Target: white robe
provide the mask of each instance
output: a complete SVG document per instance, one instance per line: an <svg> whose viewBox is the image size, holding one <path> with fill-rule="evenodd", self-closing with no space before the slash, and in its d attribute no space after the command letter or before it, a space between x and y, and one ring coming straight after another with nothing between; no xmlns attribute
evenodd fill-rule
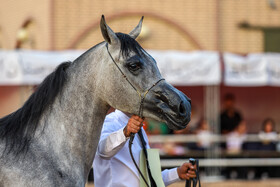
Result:
<svg viewBox="0 0 280 187"><path fill-rule="evenodd" d="M93 164L94 172L94 181L95 187L139 187L140 183L139 174L130 156L129 152L128 143L128 138L124 137L123 129L126 125L129 119L127 115L120 111L116 110L116 111L106 116L103 126L99 144L97 150ZM180 181L177 171L177 168L162 171L162 177L165 184L167 186L172 183ZM138 134L136 134L132 145L132 149L135 160L139 165L140 154L141 149L142 150L141 142ZM148 142L147 135L143 129L143 134L146 142ZM147 148L150 148L148 144L147 143Z"/></svg>

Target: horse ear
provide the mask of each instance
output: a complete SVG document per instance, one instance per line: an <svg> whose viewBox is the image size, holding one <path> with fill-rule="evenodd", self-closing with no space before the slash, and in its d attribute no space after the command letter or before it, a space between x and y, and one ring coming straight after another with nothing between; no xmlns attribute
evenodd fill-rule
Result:
<svg viewBox="0 0 280 187"><path fill-rule="evenodd" d="M142 16L142 17L138 24L129 34L132 38L136 39L139 35L141 33L143 18L144 20L144 16Z"/></svg>
<svg viewBox="0 0 280 187"><path fill-rule="evenodd" d="M106 23L104 15L102 15L100 23L100 26L103 37L107 43L112 44L110 45L118 43L118 38L114 32Z"/></svg>

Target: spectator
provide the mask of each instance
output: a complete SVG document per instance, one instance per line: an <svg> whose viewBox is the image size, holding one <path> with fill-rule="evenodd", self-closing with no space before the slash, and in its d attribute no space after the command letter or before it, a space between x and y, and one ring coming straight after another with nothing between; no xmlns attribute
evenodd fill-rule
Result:
<svg viewBox="0 0 280 187"><path fill-rule="evenodd" d="M227 148L228 153L234 154L238 154L242 150L242 146L246 137L246 130L247 132L246 122L243 120L242 120L235 129L235 130L228 134L226 142Z"/></svg>
<svg viewBox="0 0 280 187"><path fill-rule="evenodd" d="M165 142L163 146L161 151L162 151L163 155L174 156L184 156L186 153L186 149L183 145L171 142Z"/></svg>
<svg viewBox="0 0 280 187"><path fill-rule="evenodd" d="M221 132L222 134L226 134L232 132L238 125L242 120L242 116L241 115L235 108L235 99L234 95L229 93L230 94L226 94L224 98L224 110L221 114L220 118L221 126Z"/></svg>
<svg viewBox="0 0 280 187"><path fill-rule="evenodd" d="M210 148L212 142L211 141L212 132L210 130L209 123L205 120L201 120L200 124L199 122L199 127L197 131L197 136L198 140L197 145L198 149L203 150L208 150L206 149Z"/></svg>
<svg viewBox="0 0 280 187"><path fill-rule="evenodd" d="M147 125L146 130L148 134L172 134L172 130L168 128L168 127L164 122L154 121L156 120L147 119L146 122Z"/></svg>
<svg viewBox="0 0 280 187"><path fill-rule="evenodd" d="M262 142L261 143L260 149L262 150L275 151L276 149L276 144L275 144L277 140L278 136L276 131L275 130L275 123L273 119L269 118L268 118L264 120L263 123L261 132L259 134L259 138L260 138Z"/></svg>
<svg viewBox="0 0 280 187"><path fill-rule="evenodd" d="M242 150L242 146L246 137L246 130L247 132L246 123L244 120L242 120L235 129L226 136L226 143L227 153L232 155L239 154ZM242 168L227 167L225 170L225 175L226 173L227 178L233 179L240 178L244 178L246 177L246 173L247 171Z"/></svg>
<svg viewBox="0 0 280 187"><path fill-rule="evenodd" d="M277 133L275 129L275 122L273 119L269 118L268 118L264 120L262 124L262 129L259 133L259 137L261 141L259 144L259 150L266 151L275 151L276 149L276 144L278 137ZM268 177L276 177L279 172L277 168L271 167L263 167L259 169L257 169L257 171L256 176L259 178L264 179Z"/></svg>
<svg viewBox="0 0 280 187"><path fill-rule="evenodd" d="M143 127L147 134L148 135L162 135L171 134L172 132L164 122L161 122L149 119L147 119L144 121L144 125ZM175 154L172 150L173 146L166 146L168 147L164 146L169 143L162 143L158 142L156 143L152 143L149 145L153 148L155 148L159 149L160 153L160 155L171 155Z"/></svg>

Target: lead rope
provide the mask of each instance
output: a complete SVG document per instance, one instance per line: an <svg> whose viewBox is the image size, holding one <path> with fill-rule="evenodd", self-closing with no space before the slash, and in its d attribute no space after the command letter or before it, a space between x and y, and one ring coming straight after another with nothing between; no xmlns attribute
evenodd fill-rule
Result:
<svg viewBox="0 0 280 187"><path fill-rule="evenodd" d="M108 42L106 45L107 51L110 57L118 69L126 80L131 86L138 94L140 99L140 104L139 108L138 115L140 118L143 118L143 105L145 98L149 91L161 81L164 80L163 78L158 80L158 81L151 86L147 91L145 91L143 95L140 93L128 79L127 77L120 68L115 61L109 51L108 46ZM151 183L151 187L157 187L157 186L152 176L150 169L146 147L146 143L143 136L141 129L138 133L140 137L141 142L146 159L147 168L149 177ZM134 158L132 151L132 146L135 135L135 134L132 133L130 136L129 145L129 149L130 155L132 159L134 164L143 180L147 186L148 187L149 187L149 185L143 174L137 164Z"/></svg>
<svg viewBox="0 0 280 187"><path fill-rule="evenodd" d="M196 176L196 178L194 178L187 180L186 181L185 187L191 187L191 182L193 183L193 187L196 187L197 185L197 181L199 185L199 187L201 187L200 179L199 174L199 161L198 159L190 158L189 161L192 165L196 165L197 167L196 172L195 170Z"/></svg>

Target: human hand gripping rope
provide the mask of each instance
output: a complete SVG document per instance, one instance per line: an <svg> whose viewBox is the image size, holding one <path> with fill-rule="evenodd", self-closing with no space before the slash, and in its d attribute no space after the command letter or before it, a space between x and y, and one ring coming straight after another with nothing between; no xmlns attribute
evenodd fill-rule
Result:
<svg viewBox="0 0 280 187"><path fill-rule="evenodd" d="M188 180L186 180L186 182L185 187L191 187L191 183L193 183L193 187L196 187L197 185L197 181L199 185L199 187L201 187L201 185L199 175L199 161L198 159L190 158L189 161L194 167L196 164L196 171L195 169L196 177L197 178L191 178Z"/></svg>

